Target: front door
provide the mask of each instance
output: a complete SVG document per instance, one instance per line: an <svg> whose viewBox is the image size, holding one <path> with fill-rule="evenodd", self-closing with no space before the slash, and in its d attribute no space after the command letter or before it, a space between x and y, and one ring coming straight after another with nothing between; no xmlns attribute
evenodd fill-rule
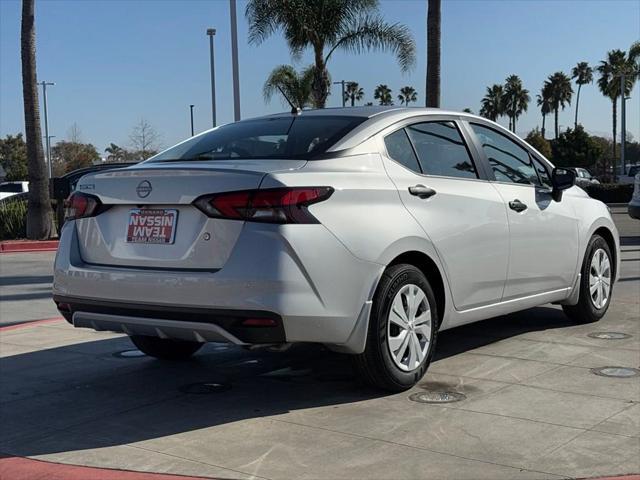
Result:
<svg viewBox="0 0 640 480"><path fill-rule="evenodd" d="M451 120L416 122L384 135L385 167L390 177L397 187L403 203L420 224L437 251L446 272L456 310L462 310L499 302L502 296L506 278L509 248L507 217L502 199L496 190L478 169L456 123Z"/></svg>
<svg viewBox="0 0 640 480"><path fill-rule="evenodd" d="M505 203L509 220L510 240L509 269L503 300L511 299L571 287L575 276L578 259L578 220L569 202L556 202L551 197L550 173L548 167L516 140L485 125L471 124L471 128L480 143L495 177L493 184Z"/></svg>

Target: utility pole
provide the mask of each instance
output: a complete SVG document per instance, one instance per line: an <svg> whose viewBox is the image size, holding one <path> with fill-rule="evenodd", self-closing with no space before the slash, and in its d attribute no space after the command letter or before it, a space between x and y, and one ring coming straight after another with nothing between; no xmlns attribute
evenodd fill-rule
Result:
<svg viewBox="0 0 640 480"><path fill-rule="evenodd" d="M45 132L45 145L46 153L48 168L48 172L49 178L52 178L52 167L50 145L50 139L48 127L48 111L46 87L55 85L55 83L42 81L38 83L43 87L43 102L44 110Z"/></svg>
<svg viewBox="0 0 640 480"><path fill-rule="evenodd" d="M192 138L194 135L194 125L193 110L194 106L192 103L190 106L190 117L191 133Z"/></svg>
<svg viewBox="0 0 640 480"><path fill-rule="evenodd" d="M345 92L345 84L348 83L344 80L339 81L333 82L333 84L341 84L342 103L342 107L345 107L346 103Z"/></svg>
<svg viewBox="0 0 640 480"><path fill-rule="evenodd" d="M234 105L234 121L239 121L241 117L240 108L239 76L238 55L237 24L236 4L236 0L230 0L230 11L231 33L232 66L233 85Z"/></svg>
<svg viewBox="0 0 640 480"><path fill-rule="evenodd" d="M211 86L211 97L212 119L212 123L213 127L216 127L216 107L215 84L215 73L214 50L214 37L216 33L216 29L212 28L208 28L205 33L209 36L210 42L210 64Z"/></svg>

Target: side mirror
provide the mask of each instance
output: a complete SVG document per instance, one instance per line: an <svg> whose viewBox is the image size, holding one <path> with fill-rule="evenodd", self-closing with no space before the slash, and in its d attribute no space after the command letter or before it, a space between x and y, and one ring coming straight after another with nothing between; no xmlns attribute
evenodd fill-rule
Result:
<svg viewBox="0 0 640 480"><path fill-rule="evenodd" d="M553 169L551 178L552 186L553 186L552 195L553 199L558 202L562 199L562 191L568 189L575 185L576 176L575 172L571 170L559 167Z"/></svg>

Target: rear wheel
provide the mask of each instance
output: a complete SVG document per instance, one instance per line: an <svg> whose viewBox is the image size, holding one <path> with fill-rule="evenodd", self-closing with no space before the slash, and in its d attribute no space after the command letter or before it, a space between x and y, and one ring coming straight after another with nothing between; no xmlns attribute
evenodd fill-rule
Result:
<svg viewBox="0 0 640 480"><path fill-rule="evenodd" d="M367 383L376 387L395 392L402 391L410 388L420 380L426 372L433 354L437 333L437 314L435 297L427 279L421 271L412 265L402 264L390 267L383 276L374 297L365 351L355 357L356 368Z"/></svg>
<svg viewBox="0 0 640 480"><path fill-rule="evenodd" d="M133 344L142 352L149 356L165 360L183 360L190 357L204 345L203 343L171 339L165 339L154 337L138 335L132 335L130 338Z"/></svg>
<svg viewBox="0 0 640 480"><path fill-rule="evenodd" d="M563 309L566 315L577 323L589 323L597 321L604 316L609 306L613 285L613 263L610 249L606 241L600 235L594 235L588 244L583 263L581 273L579 300L576 305L564 305Z"/></svg>

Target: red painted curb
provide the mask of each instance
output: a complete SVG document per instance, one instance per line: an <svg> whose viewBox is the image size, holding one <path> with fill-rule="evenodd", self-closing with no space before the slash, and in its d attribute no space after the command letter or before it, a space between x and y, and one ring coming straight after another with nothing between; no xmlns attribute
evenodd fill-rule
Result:
<svg viewBox="0 0 640 480"><path fill-rule="evenodd" d="M58 247L59 241L57 240L40 241L20 240L15 241L4 241L0 242L0 253L32 252L47 251L56 251Z"/></svg>
<svg viewBox="0 0 640 480"><path fill-rule="evenodd" d="M29 321L28 320L22 323L11 325L4 326L0 326L0 332L5 331L19 329L28 327L36 325L51 323L58 322L65 319L62 317L54 317L52 318Z"/></svg>
<svg viewBox="0 0 640 480"><path fill-rule="evenodd" d="M0 479L23 480L199 480L208 479L212 477L199 477L143 472L138 472L127 470L107 469L56 463L21 457L0 456Z"/></svg>

